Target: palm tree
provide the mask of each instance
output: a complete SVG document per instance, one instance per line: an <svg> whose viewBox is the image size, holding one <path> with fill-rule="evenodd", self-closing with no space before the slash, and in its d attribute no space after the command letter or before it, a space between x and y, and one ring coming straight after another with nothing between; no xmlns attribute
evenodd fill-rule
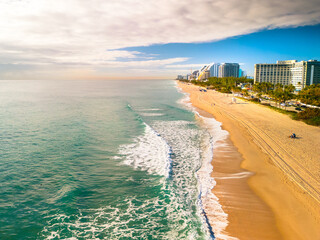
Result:
<svg viewBox="0 0 320 240"><path fill-rule="evenodd" d="M276 106L280 101L280 94L281 94L279 90L280 89L276 89L272 91L272 96L274 99L276 103Z"/></svg>
<svg viewBox="0 0 320 240"><path fill-rule="evenodd" d="M252 88L253 91L257 93L261 93L262 89L263 85L262 87L262 84L258 83L255 83Z"/></svg>
<svg viewBox="0 0 320 240"><path fill-rule="evenodd" d="M294 96L293 93L288 90L284 90L282 96L281 94L281 99L285 104L285 111L286 109L286 101L291 100L293 97ZM293 87L294 89L294 86Z"/></svg>
<svg viewBox="0 0 320 240"><path fill-rule="evenodd" d="M278 102L280 108L280 103L283 102L284 102L285 106L285 110L286 108L286 101L290 100L292 99L294 95L288 90L286 89L278 88L273 91L273 96L277 104Z"/></svg>
<svg viewBox="0 0 320 240"><path fill-rule="evenodd" d="M283 88L283 85L281 83L277 83L276 85L275 83L275 87L276 89Z"/></svg>
<svg viewBox="0 0 320 240"><path fill-rule="evenodd" d="M295 87L291 84L286 86L285 85L285 89L292 93L293 92L295 91Z"/></svg>
<svg viewBox="0 0 320 240"><path fill-rule="evenodd" d="M297 84L299 88L300 91L301 89L301 82L298 82Z"/></svg>

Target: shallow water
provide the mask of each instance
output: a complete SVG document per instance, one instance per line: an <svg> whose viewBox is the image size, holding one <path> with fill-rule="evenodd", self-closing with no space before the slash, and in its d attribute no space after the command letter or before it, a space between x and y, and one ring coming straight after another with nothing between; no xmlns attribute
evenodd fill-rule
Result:
<svg viewBox="0 0 320 240"><path fill-rule="evenodd" d="M0 239L177 239L205 239L212 238L202 207L204 198L210 188L214 185L214 181L209 178L211 165L206 162L212 155L213 134L201 127L194 113L178 101L184 96L176 90L174 81L0 81L0 88L0 180L1 184L0 193ZM201 168L205 172L201 174L196 172Z"/></svg>

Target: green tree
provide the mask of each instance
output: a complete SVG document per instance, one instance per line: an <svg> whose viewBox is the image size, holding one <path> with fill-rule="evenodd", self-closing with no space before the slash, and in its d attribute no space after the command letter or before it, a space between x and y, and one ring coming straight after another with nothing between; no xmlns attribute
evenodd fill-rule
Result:
<svg viewBox="0 0 320 240"><path fill-rule="evenodd" d="M231 91L232 89L233 93L240 93L241 92L241 88L236 86L232 86Z"/></svg>
<svg viewBox="0 0 320 240"><path fill-rule="evenodd" d="M295 85L294 87L291 83L290 85L286 85L285 88L286 90L292 93L295 91Z"/></svg>
<svg viewBox="0 0 320 240"><path fill-rule="evenodd" d="M297 97L302 103L310 104L313 105L320 106L320 84L314 85L316 84L314 84L307 87L300 91Z"/></svg>
<svg viewBox="0 0 320 240"><path fill-rule="evenodd" d="M198 85L203 87L207 87L211 89L214 89L221 92L230 92L231 88L233 91L237 85L241 83L247 83L251 84L253 83L253 79L249 79L245 77L238 78L236 77L223 77L225 78L209 77L207 82L201 81L191 81L193 84Z"/></svg>
<svg viewBox="0 0 320 240"><path fill-rule="evenodd" d="M245 96L249 96L249 94L247 89L243 89L242 92L243 95Z"/></svg>
<svg viewBox="0 0 320 240"><path fill-rule="evenodd" d="M263 85L260 83L255 83L252 88L253 91L257 93L261 93L263 89Z"/></svg>
<svg viewBox="0 0 320 240"><path fill-rule="evenodd" d="M290 100L294 97L294 93L293 95L289 90L285 89L278 87L280 88L278 88L274 90L273 89L272 95L276 102L277 104L278 102L280 108L280 104L282 101L285 105L285 110L286 108L286 101Z"/></svg>
<svg viewBox="0 0 320 240"><path fill-rule="evenodd" d="M275 85L275 89L278 89L283 88L283 84L279 83L278 83L276 84Z"/></svg>
<svg viewBox="0 0 320 240"><path fill-rule="evenodd" d="M272 94L271 94L274 99L276 103L276 104L280 104L281 98L281 93L279 89L276 89L272 91Z"/></svg>

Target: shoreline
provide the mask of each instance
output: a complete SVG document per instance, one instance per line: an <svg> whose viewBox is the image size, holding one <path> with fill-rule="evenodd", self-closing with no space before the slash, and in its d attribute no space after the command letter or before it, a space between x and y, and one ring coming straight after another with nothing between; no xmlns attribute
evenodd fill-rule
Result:
<svg viewBox="0 0 320 240"><path fill-rule="evenodd" d="M222 128L230 133L227 141L227 146L215 149L212 164L214 168L212 175L217 183L212 192L218 197L223 209L228 215L228 225L225 230L226 235L240 239L320 239L320 234L317 230L320 226L320 221L318 213L320 209L319 202L314 198L300 186L303 182L296 184L290 176L288 169L293 169L299 177L304 177L314 190L319 191L317 170L320 166L317 162L318 151L313 152L308 149L308 144L301 143L300 148L294 147L304 152L311 163L297 162L290 162L285 155L292 148L291 143L276 147L267 137L260 132L258 127L264 126L269 129L268 136L272 135L277 140L281 124L271 124L276 126L270 128L270 121L264 120L266 116L277 118L289 125L288 128L296 129L297 125L304 125L300 122L293 124L290 119L279 113L264 109L260 106L253 106L238 100L238 104L230 105L230 97L213 91L206 93L200 93L199 87L178 82L178 86L185 92L189 94L191 103L195 107L213 115L216 120L222 123ZM313 137L320 133L320 129L311 126L306 128L307 133ZM276 162L274 158L279 156L290 168L284 168ZM300 133L306 138L303 142L310 143L305 132ZM268 144L269 149L261 144L261 139ZM257 111L258 115L250 115L251 110ZM259 121L259 126L254 126L255 121ZM276 154L272 155L271 148ZM306 174L311 172L310 177ZM298 155L302 158L306 156ZM207 209L209 214L211 209ZM250 172L254 174L245 174Z"/></svg>

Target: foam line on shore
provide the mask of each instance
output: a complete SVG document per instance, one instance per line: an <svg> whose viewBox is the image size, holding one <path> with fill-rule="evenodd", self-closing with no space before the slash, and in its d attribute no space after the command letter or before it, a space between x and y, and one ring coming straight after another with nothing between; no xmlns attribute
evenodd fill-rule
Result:
<svg viewBox="0 0 320 240"><path fill-rule="evenodd" d="M202 116L193 106L190 100L189 94L184 92L178 85L176 85L177 90L185 96L179 100L179 103L185 106L190 110L195 113L199 120L200 124L209 134L207 139L203 143L201 147L202 149L202 163L201 168L197 171L196 175L199 183L199 199L201 207L203 210L203 214L205 224L208 224L208 230L212 229L215 239L232 240L236 240L239 238L232 237L225 234L225 230L228 225L228 214L223 211L222 206L219 202L219 198L211 192L216 184L215 180L211 175L213 169L212 162L214 151L214 149L221 145L227 137L229 133L221 128L222 123L218 122L214 118L210 118Z"/></svg>
<svg viewBox="0 0 320 240"><path fill-rule="evenodd" d="M217 177L216 175L215 179L223 180L228 179L236 179L245 178L249 177L253 175L253 173L249 172L240 172L242 173L228 174L227 176L221 177Z"/></svg>

